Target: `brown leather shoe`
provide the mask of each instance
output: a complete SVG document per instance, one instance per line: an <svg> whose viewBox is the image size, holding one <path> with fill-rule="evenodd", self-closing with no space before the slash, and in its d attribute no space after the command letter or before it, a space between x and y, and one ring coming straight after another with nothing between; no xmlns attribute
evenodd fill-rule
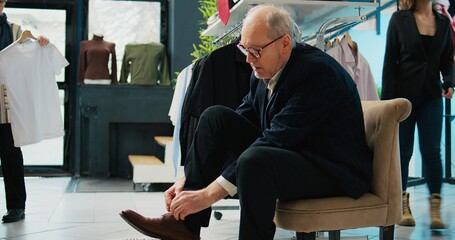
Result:
<svg viewBox="0 0 455 240"><path fill-rule="evenodd" d="M131 210L125 210L120 213L120 215L127 223L140 232L148 236L165 240L200 240L200 237L194 234L187 230L182 221L177 221L171 213L167 213L158 218L148 218L141 215Z"/></svg>

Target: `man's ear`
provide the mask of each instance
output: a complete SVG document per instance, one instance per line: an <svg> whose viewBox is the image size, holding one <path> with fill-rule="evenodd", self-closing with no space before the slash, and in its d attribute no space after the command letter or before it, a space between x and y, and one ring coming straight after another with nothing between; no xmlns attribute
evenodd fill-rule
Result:
<svg viewBox="0 0 455 240"><path fill-rule="evenodd" d="M283 37L282 43L283 47L288 48L292 48L292 37L289 35L287 34L284 36Z"/></svg>

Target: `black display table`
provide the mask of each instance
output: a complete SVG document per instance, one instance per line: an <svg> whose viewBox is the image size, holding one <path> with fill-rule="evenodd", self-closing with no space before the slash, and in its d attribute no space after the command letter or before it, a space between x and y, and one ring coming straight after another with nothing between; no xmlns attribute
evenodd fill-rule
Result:
<svg viewBox="0 0 455 240"><path fill-rule="evenodd" d="M173 93L172 86L146 86L123 84L118 85L79 85L78 90L78 98L76 111L75 162L74 167L76 176L105 176L128 177L131 169L128 163L127 156L131 154L155 155L153 142L154 136L172 136L173 128L168 115Z"/></svg>

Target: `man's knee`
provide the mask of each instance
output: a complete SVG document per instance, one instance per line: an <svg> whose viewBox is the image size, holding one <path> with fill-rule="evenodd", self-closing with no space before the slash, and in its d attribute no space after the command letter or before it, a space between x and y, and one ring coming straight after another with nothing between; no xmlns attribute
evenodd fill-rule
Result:
<svg viewBox="0 0 455 240"><path fill-rule="evenodd" d="M233 110L227 107L220 105L209 106L201 115L201 118L206 117L210 119L221 117L230 112L234 112Z"/></svg>
<svg viewBox="0 0 455 240"><path fill-rule="evenodd" d="M259 172L264 172L263 168L267 166L267 155L265 151L265 147L251 147L253 148L249 148L242 153L239 157L237 163L237 172L238 176L250 176Z"/></svg>

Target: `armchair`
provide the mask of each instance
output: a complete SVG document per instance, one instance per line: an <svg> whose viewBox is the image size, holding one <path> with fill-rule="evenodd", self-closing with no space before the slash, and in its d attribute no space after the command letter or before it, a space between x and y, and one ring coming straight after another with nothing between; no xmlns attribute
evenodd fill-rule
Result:
<svg viewBox="0 0 455 240"><path fill-rule="evenodd" d="M399 122L407 118L411 111L411 104L407 99L399 98L390 100L378 101L362 101L367 142L374 153L373 164L373 178L370 192L363 195L358 200L348 197L339 197L301 200L285 202L278 200L274 221L277 227L288 230L297 231L297 240L310 239L315 239L317 231L329 231L330 240L340 239L340 230L375 226L380 228L379 233L379 239L394 239L394 225L400 221L402 214L402 203L401 176L399 152L398 133Z"/></svg>

